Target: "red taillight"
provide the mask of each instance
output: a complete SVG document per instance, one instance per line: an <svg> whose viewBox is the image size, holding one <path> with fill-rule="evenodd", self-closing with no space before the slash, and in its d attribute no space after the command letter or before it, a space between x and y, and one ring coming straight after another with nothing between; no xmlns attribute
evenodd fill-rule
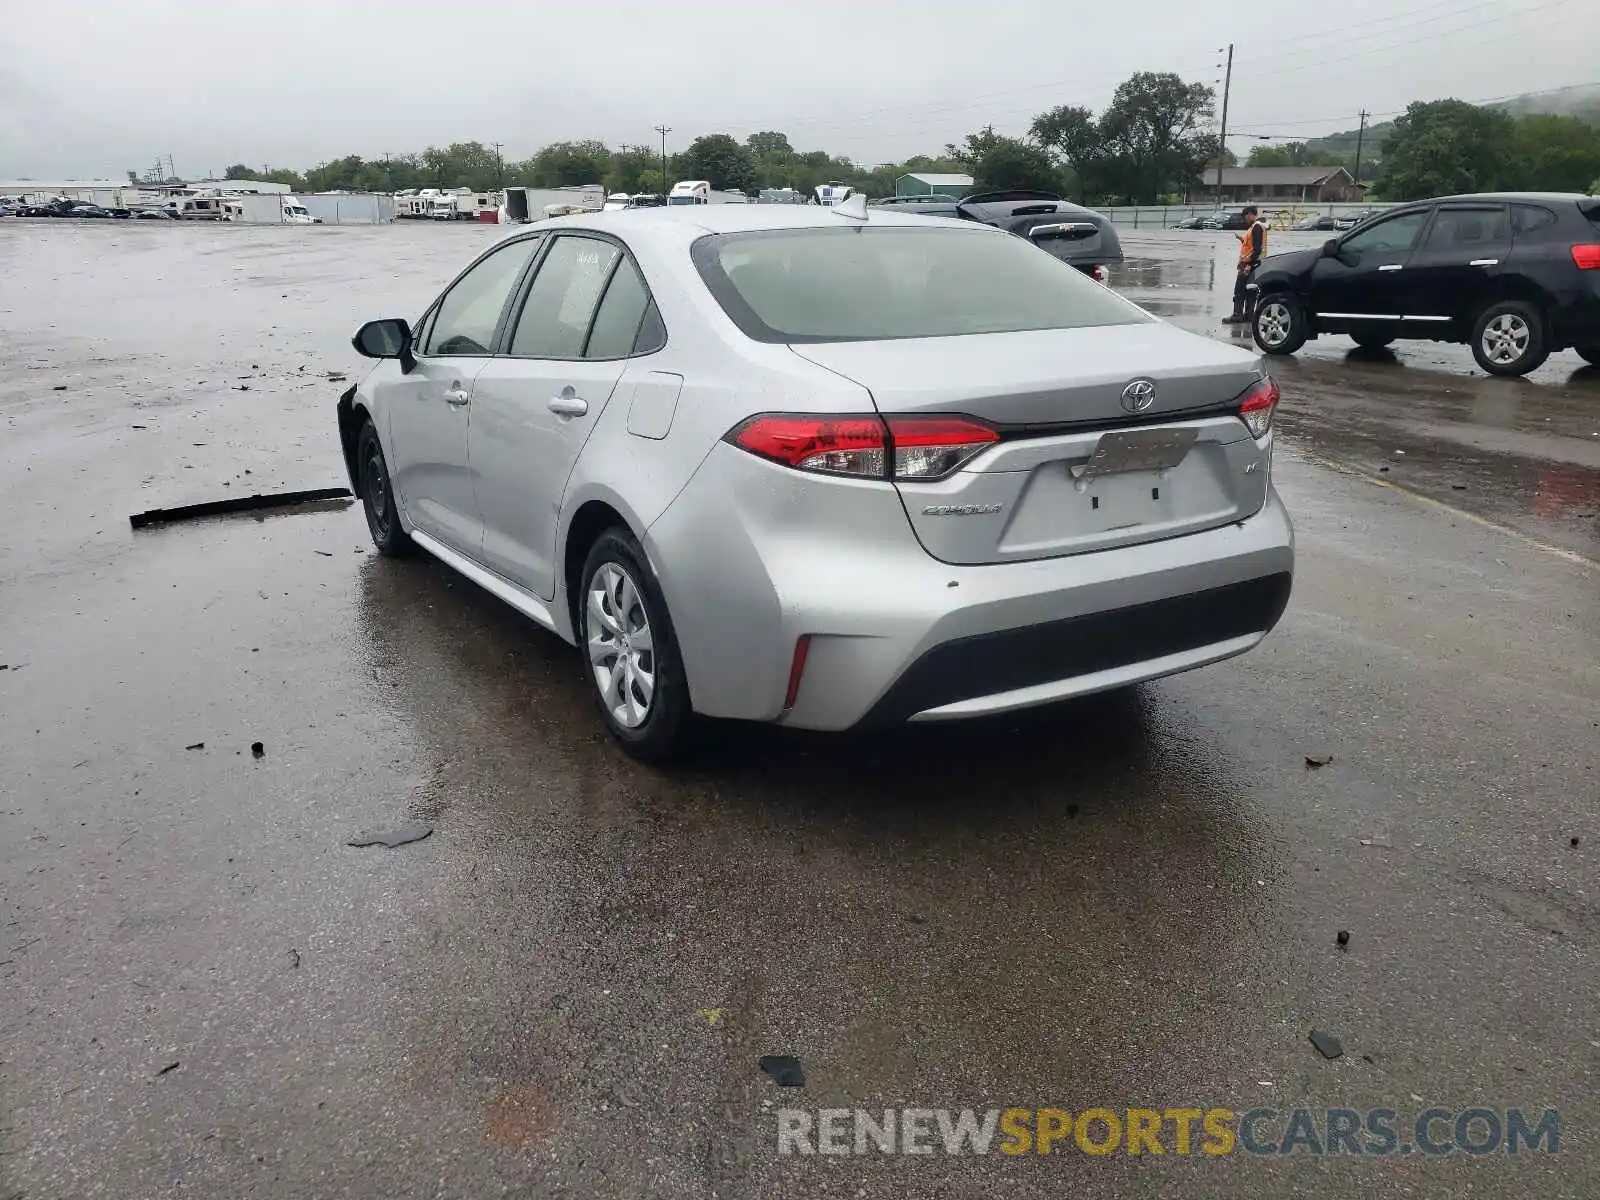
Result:
<svg viewBox="0 0 1600 1200"><path fill-rule="evenodd" d="M751 418L730 432L727 439L746 451L803 471L877 479L936 480L953 472L1000 438L993 428L972 418L949 416L893 416L888 418L786 414L766 414Z"/></svg>
<svg viewBox="0 0 1600 1200"><path fill-rule="evenodd" d="M1578 244L1571 247L1572 258L1579 269L1584 270L1600 270L1600 244Z"/></svg>
<svg viewBox="0 0 1600 1200"><path fill-rule="evenodd" d="M1255 439L1264 438L1271 429L1273 414L1281 396L1280 387L1269 377L1265 377L1249 388L1242 398L1239 413Z"/></svg>
<svg viewBox="0 0 1600 1200"><path fill-rule="evenodd" d="M751 453L798 469L826 473L881 478L886 476L886 429L877 417L825 417L771 414L751 418L731 432L730 441Z"/></svg>

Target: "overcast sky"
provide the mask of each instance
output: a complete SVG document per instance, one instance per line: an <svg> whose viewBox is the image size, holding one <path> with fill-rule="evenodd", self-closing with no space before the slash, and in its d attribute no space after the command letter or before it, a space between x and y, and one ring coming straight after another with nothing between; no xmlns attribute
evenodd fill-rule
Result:
<svg viewBox="0 0 1600 1200"><path fill-rule="evenodd" d="M653 125L670 124L669 149L710 131L784 130L799 149L824 148L868 164L929 152L990 122L1003 132L1023 133L1035 112L1058 103L1103 107L1117 83L1135 70L1168 70L1220 85L1218 45L1237 41L1230 128L1301 137L1353 126L1359 108L1385 115L1412 100L1454 95L1472 101L1600 79L1600 0L1341 0L1318 4L1261 4L1252 23L1247 5L1174 0L1018 0L988 5L959 0L792 0L778 5L720 0L582 0L575 4L502 0L441 4L434 0L93 0L89 3L0 0L0 177L120 177L170 153L181 175L198 177L237 161L303 168L350 152L375 158L453 141L503 142L507 159L522 159L547 142L579 138L659 145Z"/></svg>

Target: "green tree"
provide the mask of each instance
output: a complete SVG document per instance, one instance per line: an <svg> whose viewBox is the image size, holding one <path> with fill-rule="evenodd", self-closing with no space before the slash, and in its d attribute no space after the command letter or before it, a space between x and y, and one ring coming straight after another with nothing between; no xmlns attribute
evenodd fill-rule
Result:
<svg viewBox="0 0 1600 1200"><path fill-rule="evenodd" d="M794 152L786 134L775 131L763 131L748 135L745 144L747 149L758 159L768 155L777 155L792 156Z"/></svg>
<svg viewBox="0 0 1600 1200"><path fill-rule="evenodd" d="M1444 195L1488 191L1517 186L1520 169L1517 161L1516 122L1505 113L1454 99L1410 104L1383 146L1384 164L1377 185L1385 199L1408 200Z"/></svg>
<svg viewBox="0 0 1600 1200"><path fill-rule="evenodd" d="M1317 149L1307 142L1290 142L1275 146L1259 145L1252 148L1247 159L1247 167L1291 167L1324 166L1334 167L1347 165L1341 155L1325 150Z"/></svg>
<svg viewBox="0 0 1600 1200"><path fill-rule="evenodd" d="M533 159L532 184L539 187L557 187L596 184L602 183L612 166L612 154L604 143L592 139L555 143L542 149Z"/></svg>
<svg viewBox="0 0 1600 1200"><path fill-rule="evenodd" d="M611 156L611 164L604 181L607 192L621 192L631 194L648 191L640 183L641 176L647 173L660 175L660 158L657 150L648 146L631 146L625 145Z"/></svg>
<svg viewBox="0 0 1600 1200"><path fill-rule="evenodd" d="M633 194L658 195L665 194L671 186L665 182L659 166L641 171L636 180Z"/></svg>
<svg viewBox="0 0 1600 1200"><path fill-rule="evenodd" d="M1531 114L1516 118L1515 153L1523 171L1519 186L1530 189L1563 192L1582 192L1600 169L1600 129L1576 117L1541 114Z"/></svg>
<svg viewBox="0 0 1600 1200"><path fill-rule="evenodd" d="M967 135L962 145L946 145L947 155L963 164L974 177L976 190L1021 188L1057 192L1064 192L1064 180L1048 154L1039 145L997 134L991 125L979 132Z"/></svg>
<svg viewBox="0 0 1600 1200"><path fill-rule="evenodd" d="M1136 203L1153 203L1168 190L1186 190L1199 182L1203 166L1218 153L1218 138L1208 130L1214 114L1214 90L1203 84L1190 84L1174 73L1138 72L1120 85L1097 127L1106 149L1102 169L1109 187Z"/></svg>
<svg viewBox="0 0 1600 1200"><path fill-rule="evenodd" d="M1030 127L1031 136L1044 147L1058 165L1071 174L1076 184L1075 192L1083 202L1100 193L1106 152L1105 141L1092 111L1085 107L1059 106L1037 116Z"/></svg>
<svg viewBox="0 0 1600 1200"><path fill-rule="evenodd" d="M753 191L758 187L756 164L750 151L727 134L711 134L695 139L677 159L679 178L704 179L716 190Z"/></svg>

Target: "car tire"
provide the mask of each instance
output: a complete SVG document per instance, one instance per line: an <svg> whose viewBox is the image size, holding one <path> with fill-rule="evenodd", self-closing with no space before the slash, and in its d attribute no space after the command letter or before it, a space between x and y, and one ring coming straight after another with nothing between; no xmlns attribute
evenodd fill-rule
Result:
<svg viewBox="0 0 1600 1200"><path fill-rule="evenodd" d="M1356 344L1362 348L1372 350L1387 348L1396 340L1396 335L1391 332L1369 331L1356 331L1349 335Z"/></svg>
<svg viewBox="0 0 1600 1200"><path fill-rule="evenodd" d="M1471 344L1472 353L1481 368L1490 374L1501 376L1522 376L1538 368L1549 356L1543 315L1536 306L1523 301L1505 300L1489 304L1474 323Z"/></svg>
<svg viewBox="0 0 1600 1200"><path fill-rule="evenodd" d="M630 756L645 762L662 763L679 756L691 742L694 722L686 676L667 605L657 580L639 544L627 530L615 527L602 533L590 549L580 574L580 590L575 603L579 647L585 659L596 703L611 735Z"/></svg>
<svg viewBox="0 0 1600 1200"><path fill-rule="evenodd" d="M1589 345L1582 345L1575 347L1576 352L1587 362L1595 366L1600 366L1600 342Z"/></svg>
<svg viewBox="0 0 1600 1200"><path fill-rule="evenodd" d="M398 505L375 427L369 419L362 423L357 439L357 482L370 534L379 553L391 557L405 557L414 551L415 545L402 526L398 512Z"/></svg>
<svg viewBox="0 0 1600 1200"><path fill-rule="evenodd" d="M1252 320L1252 329L1256 345L1268 355L1291 355L1301 348L1309 336L1308 321L1303 307L1291 297L1282 293L1273 293L1259 297Z"/></svg>

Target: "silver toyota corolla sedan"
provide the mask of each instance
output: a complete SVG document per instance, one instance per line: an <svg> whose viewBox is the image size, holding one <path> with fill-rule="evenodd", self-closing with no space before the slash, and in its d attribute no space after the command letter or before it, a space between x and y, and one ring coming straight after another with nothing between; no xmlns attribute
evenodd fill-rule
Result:
<svg viewBox="0 0 1600 1200"><path fill-rule="evenodd" d="M1004 231L852 204L839 207L693 206L555 218L505 238L464 270L417 321L374 320L355 336L357 350L381 361L338 405L345 459L378 549L391 556L419 547L583 650L606 725L633 755L660 760L682 747L696 714L830 730L991 714L1131 684L1225 659L1257 645L1285 610L1293 566L1292 525L1271 483L1272 419L1279 392L1254 356L1163 323L1035 246Z"/></svg>

